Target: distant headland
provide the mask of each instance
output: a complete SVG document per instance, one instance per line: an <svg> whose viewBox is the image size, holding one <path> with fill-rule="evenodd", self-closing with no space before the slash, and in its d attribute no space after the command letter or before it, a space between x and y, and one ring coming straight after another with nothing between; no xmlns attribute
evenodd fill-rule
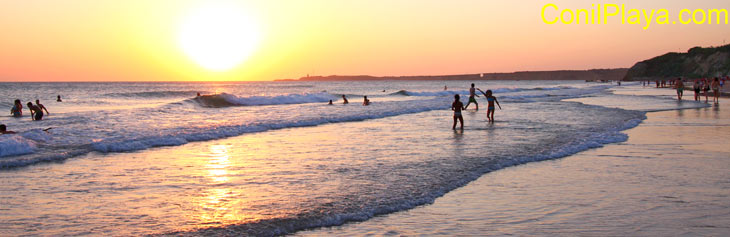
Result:
<svg viewBox="0 0 730 237"><path fill-rule="evenodd" d="M730 44L725 46L704 48L700 47L694 47L690 49L685 53L669 53L639 62L629 69L624 79L628 81L647 80L662 80L673 79L679 77L692 78L715 77L725 76L730 74Z"/></svg>
<svg viewBox="0 0 730 237"><path fill-rule="evenodd" d="M621 80L626 74L628 68L620 68L616 69L602 69L580 70L537 71L525 71L506 73L490 73L470 74L448 75L434 75L412 76L380 76L358 75L341 75L319 76L307 76L296 79L279 79L274 81L362 81L385 80L579 80L606 81Z"/></svg>

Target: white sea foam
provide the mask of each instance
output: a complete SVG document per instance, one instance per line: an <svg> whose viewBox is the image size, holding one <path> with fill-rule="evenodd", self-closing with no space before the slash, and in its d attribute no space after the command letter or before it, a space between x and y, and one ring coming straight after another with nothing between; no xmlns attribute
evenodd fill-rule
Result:
<svg viewBox="0 0 730 237"><path fill-rule="evenodd" d="M35 142L20 135L16 134L6 134L4 135L0 135L0 157L20 155L33 153L37 147Z"/></svg>

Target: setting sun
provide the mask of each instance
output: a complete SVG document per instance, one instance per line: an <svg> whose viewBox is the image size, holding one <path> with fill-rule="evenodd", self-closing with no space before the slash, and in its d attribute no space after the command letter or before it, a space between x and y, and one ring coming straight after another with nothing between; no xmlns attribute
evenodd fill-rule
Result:
<svg viewBox="0 0 730 237"><path fill-rule="evenodd" d="M228 70L238 65L253 53L258 45L260 38L259 30L254 20L240 6L232 5L218 4L216 5L206 5L193 10L181 23L178 37L179 45L186 55L201 66L209 70L220 71Z"/></svg>

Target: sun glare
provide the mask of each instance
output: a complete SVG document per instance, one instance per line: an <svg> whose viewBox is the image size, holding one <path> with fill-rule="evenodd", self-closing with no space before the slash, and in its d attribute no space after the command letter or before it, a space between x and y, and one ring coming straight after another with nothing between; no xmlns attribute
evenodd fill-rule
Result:
<svg viewBox="0 0 730 237"><path fill-rule="evenodd" d="M237 66L254 52L260 40L260 34L256 23L240 6L221 4L198 7L182 21L178 37L179 45L186 55L198 64L207 69L217 71L225 71Z"/></svg>

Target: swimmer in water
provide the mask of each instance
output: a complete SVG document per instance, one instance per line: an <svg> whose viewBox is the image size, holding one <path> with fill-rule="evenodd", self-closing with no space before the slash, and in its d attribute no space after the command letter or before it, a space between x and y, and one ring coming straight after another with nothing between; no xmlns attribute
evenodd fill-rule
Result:
<svg viewBox="0 0 730 237"><path fill-rule="evenodd" d="M46 114L50 114L44 105L40 104L38 98L36 101L36 106L43 110L45 110Z"/></svg>
<svg viewBox="0 0 730 237"><path fill-rule="evenodd" d="M370 105L370 102L368 98L366 97L368 96L364 96L363 106L367 106Z"/></svg>
<svg viewBox="0 0 730 237"><path fill-rule="evenodd" d="M348 104L349 102L344 94L342 95L343 103L344 104Z"/></svg>
<svg viewBox="0 0 730 237"><path fill-rule="evenodd" d="M60 95L57 95L57 102L62 102Z"/></svg>
<svg viewBox="0 0 730 237"><path fill-rule="evenodd" d="M13 131L8 131L6 125L4 124L0 124L0 134L13 134L17 133Z"/></svg>
<svg viewBox="0 0 730 237"><path fill-rule="evenodd" d="M21 117L22 115L22 109L23 107L21 101L18 99L16 99L12 108L11 109L11 115L14 117Z"/></svg>

